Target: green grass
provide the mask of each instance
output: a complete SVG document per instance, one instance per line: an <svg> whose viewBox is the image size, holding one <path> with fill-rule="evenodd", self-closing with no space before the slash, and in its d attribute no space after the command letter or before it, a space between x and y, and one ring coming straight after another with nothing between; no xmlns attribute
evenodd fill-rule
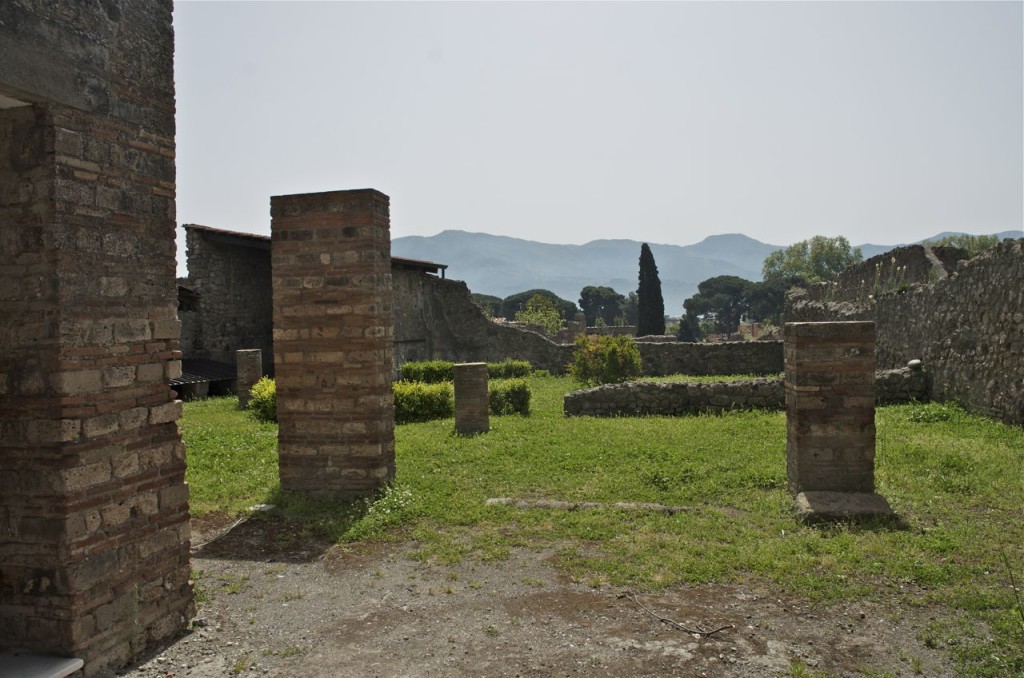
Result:
<svg viewBox="0 0 1024 678"><path fill-rule="evenodd" d="M257 502L276 502L307 523L307 536L340 541L375 539L416 541L415 559L443 564L461 559L500 560L514 547L554 549L563 568L579 581L652 590L672 585L730 581L769 584L819 602L866 597L900 606L931 606L940 611L923 640L952 654L964 676L1024 675L1024 623L1007 567L1024 580L1024 470L1024 431L998 424L951 407L912 405L880 408L877 412L876 482L902 520L899 524L803 526L795 521L786 485L784 412L744 412L718 416L621 418L562 417L561 397L574 387L568 378L533 378L532 416L491 417L491 432L473 437L456 436L452 419L396 427L397 473L394 486L379 500L329 505L278 495L272 425L259 425L234 409L234 400L187 403L182 428L189 451L189 479L197 509L235 512ZM529 510L483 505L489 496L604 502L653 502L691 507L690 511L673 515L613 510L571 511Z"/></svg>

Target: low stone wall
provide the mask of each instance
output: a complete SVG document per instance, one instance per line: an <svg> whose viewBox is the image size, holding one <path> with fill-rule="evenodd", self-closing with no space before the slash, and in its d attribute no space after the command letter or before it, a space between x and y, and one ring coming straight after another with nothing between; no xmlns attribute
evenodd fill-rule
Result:
<svg viewBox="0 0 1024 678"><path fill-rule="evenodd" d="M563 407L566 416L644 416L651 415L672 416L708 413L719 414L727 411L759 409L782 410L785 406L783 378L773 378L725 382L703 383L679 382L668 383L636 382L601 386L572 392L564 396ZM880 405L927 400L928 386L925 372L919 369L902 368L876 372L876 403Z"/></svg>

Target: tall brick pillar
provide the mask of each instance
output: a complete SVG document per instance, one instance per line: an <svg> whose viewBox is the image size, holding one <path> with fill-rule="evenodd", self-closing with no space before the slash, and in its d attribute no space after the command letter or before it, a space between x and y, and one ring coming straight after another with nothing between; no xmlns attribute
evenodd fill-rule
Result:
<svg viewBox="0 0 1024 678"><path fill-rule="evenodd" d="M86 677L124 665L183 630L193 610L189 576L189 522L184 450L176 424L182 410L167 382L181 372L175 286L175 173L172 4L168 1L105 4L55 0L45 3L0 3L0 92L26 105L0 109L0 651L82 657Z"/></svg>
<svg viewBox="0 0 1024 678"><path fill-rule="evenodd" d="M391 481L394 473L394 407L392 389L393 349L392 294L388 197L373 189L272 197L271 201L274 346L279 428L279 464L282 489L333 498L368 496Z"/></svg>
<svg viewBox="0 0 1024 678"><path fill-rule="evenodd" d="M785 390L787 417L787 465L789 488L798 498L798 505L805 516L827 518L866 513L888 513L888 505L874 493L875 430L874 415L875 393L875 331L874 322L852 322L788 323L784 325Z"/></svg>
<svg viewBox="0 0 1024 678"><path fill-rule="evenodd" d="M484 432L489 431L489 404L487 363L460 363L454 366L454 387L455 425L457 433L468 434Z"/></svg>

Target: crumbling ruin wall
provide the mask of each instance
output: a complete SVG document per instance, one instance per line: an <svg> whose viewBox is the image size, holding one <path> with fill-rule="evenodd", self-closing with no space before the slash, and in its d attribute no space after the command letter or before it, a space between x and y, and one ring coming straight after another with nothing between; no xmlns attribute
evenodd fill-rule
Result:
<svg viewBox="0 0 1024 678"><path fill-rule="evenodd" d="M1011 424L1024 425L1024 250L1024 240L1007 240L995 248L967 261L961 261L947 278L924 284L912 284L885 292L865 302L862 293L855 289L844 292L837 288L830 302L816 302L797 296L787 299L786 321L869 320L876 322L877 360L880 368L896 367L916 358L923 361L930 378L930 396L938 401L955 400L968 409ZM844 308L858 310L846 315L841 314Z"/></svg>
<svg viewBox="0 0 1024 678"><path fill-rule="evenodd" d="M183 629L192 610L189 570L188 489L184 482L184 451L176 425L181 409L166 381L180 372L179 325L175 317L175 206L173 44L170 0L123 0L117 4L38 0L0 5L0 94L32 104L0 111L0 469L0 650L83 657L86 677L124 664Z"/></svg>
<svg viewBox="0 0 1024 678"><path fill-rule="evenodd" d="M182 323L183 347L188 358L203 358L234 364L236 349L261 349L263 356L263 374L273 375L272 303L271 278L270 239L263 237L247 237L247 233L233 238L226 232L190 224L185 226L189 272L188 285L198 296L195 311L178 313Z"/></svg>

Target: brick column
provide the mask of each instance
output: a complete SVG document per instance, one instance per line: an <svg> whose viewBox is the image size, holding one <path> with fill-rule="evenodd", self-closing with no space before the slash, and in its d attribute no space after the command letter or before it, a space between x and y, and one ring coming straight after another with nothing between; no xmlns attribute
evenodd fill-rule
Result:
<svg viewBox="0 0 1024 678"><path fill-rule="evenodd" d="M240 409L248 409L250 391L253 385L263 376L262 367L262 351L258 349L241 349L236 351L236 388Z"/></svg>
<svg viewBox="0 0 1024 678"><path fill-rule="evenodd" d="M787 323L784 327L785 351L785 382L787 417L787 467L790 490L795 493L806 491L873 492L875 439L874 411L875 345L874 322L824 322L820 323Z"/></svg>
<svg viewBox="0 0 1024 678"><path fill-rule="evenodd" d="M275 197L271 198L274 354L278 404L280 477L283 489L332 498L349 498L369 495L389 483L394 473L394 409L392 389L393 331L388 196L368 189Z"/></svg>
<svg viewBox="0 0 1024 678"><path fill-rule="evenodd" d="M821 323L788 323L784 326L785 356L785 385L787 420L787 469L790 490L795 494L798 513L804 521L842 520L891 515L892 511L885 499L874 493L875 428L874 419L875 389L875 328L873 322L825 322Z"/></svg>
<svg viewBox="0 0 1024 678"><path fill-rule="evenodd" d="M489 404L487 363L461 363L454 366L455 425L457 433L466 434L485 432L489 430Z"/></svg>

